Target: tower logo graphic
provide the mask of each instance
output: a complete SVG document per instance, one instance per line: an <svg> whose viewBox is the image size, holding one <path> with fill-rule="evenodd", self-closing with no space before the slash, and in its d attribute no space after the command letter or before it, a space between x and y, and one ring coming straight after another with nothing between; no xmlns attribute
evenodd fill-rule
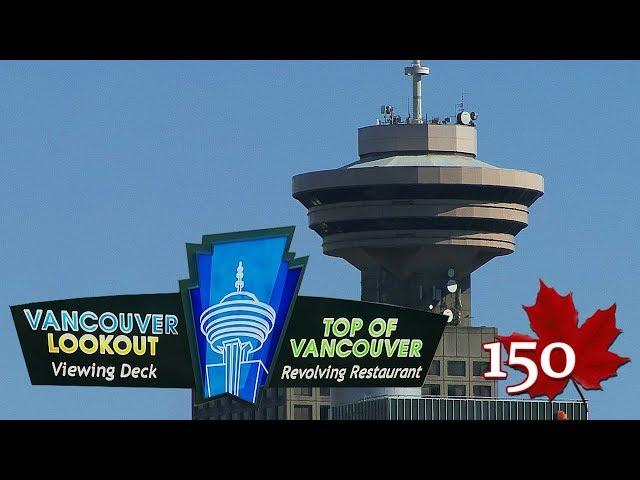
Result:
<svg viewBox="0 0 640 480"><path fill-rule="evenodd" d="M200 317L200 332L204 334L211 349L222 356L222 364L206 364L206 385L208 397L224 391L243 398L249 397L254 401L259 379L268 372L262 360L248 360L251 354L261 349L272 331L276 320L276 313L271 306L259 301L253 293L243 291L243 265L240 261L237 268L236 291L225 295L220 302L206 309ZM242 389L240 387L240 378L246 378Z"/></svg>
<svg viewBox="0 0 640 480"><path fill-rule="evenodd" d="M295 259L295 255L289 249L295 227L272 229L203 236L202 244L187 244L190 278L180 282L192 356L197 398L203 400L225 394L230 394L253 403L257 402L259 390L266 382L272 362L278 350L280 337L291 312L308 258Z"/></svg>

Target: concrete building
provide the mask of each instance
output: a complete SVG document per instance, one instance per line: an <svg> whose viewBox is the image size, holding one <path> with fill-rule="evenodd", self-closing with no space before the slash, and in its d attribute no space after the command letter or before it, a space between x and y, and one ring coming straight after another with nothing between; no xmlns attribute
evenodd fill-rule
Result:
<svg viewBox="0 0 640 480"><path fill-rule="evenodd" d="M293 196L308 209L308 226L322 237L324 254L345 259L361 272L361 299L367 301L387 303L418 309L426 309L447 315L449 321L422 389L375 388L369 389L332 389L332 404L336 407L375 397L394 396L493 397L497 395L497 383L484 380L482 374L488 367L488 353L482 349L482 343L493 341L497 332L495 328L472 324L471 273L489 261L514 252L516 235L528 225L529 208L543 193L543 177L534 173L496 167L477 158L476 113L460 110L455 117L426 119L422 115L421 77L430 72L415 59L404 71L413 81L413 113L404 122L389 105L381 108L382 120L358 130L358 159L340 168L300 174L293 177Z"/></svg>

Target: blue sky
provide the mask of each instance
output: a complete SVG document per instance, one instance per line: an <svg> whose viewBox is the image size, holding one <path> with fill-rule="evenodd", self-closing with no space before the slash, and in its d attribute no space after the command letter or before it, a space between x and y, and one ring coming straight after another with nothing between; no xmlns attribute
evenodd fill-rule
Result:
<svg viewBox="0 0 640 480"><path fill-rule="evenodd" d="M178 280L187 277L185 242L199 242L202 234L287 225L298 226L292 247L300 255L311 255L300 293L345 298L359 298L359 274L343 260L322 256L321 239L306 227L306 210L291 197L291 176L300 172L338 167L356 160L356 129L375 122L381 104L392 104L405 117L411 81L403 75L404 61L323 61L77 62L0 62L0 226L0 313L0 418L96 418L137 419L190 418L190 392L183 390L103 388L31 387L8 307L13 304L86 296L177 291ZM529 227L518 235L516 253L487 263L472 276L473 325L496 325L501 333L529 332L522 304L533 304L540 277L564 294L572 289L581 320L616 301L618 324L624 331L612 349L633 361L620 369L620 376L605 382L603 392L587 392L593 418L640 418L640 411L632 400L640 394L640 351L638 222L640 162L640 62L423 61L432 71L423 82L423 109L430 116L452 114L463 90L467 107L478 112L478 159L495 165L538 172L545 177L545 195L532 206ZM575 391L568 387L563 398L576 398Z"/></svg>

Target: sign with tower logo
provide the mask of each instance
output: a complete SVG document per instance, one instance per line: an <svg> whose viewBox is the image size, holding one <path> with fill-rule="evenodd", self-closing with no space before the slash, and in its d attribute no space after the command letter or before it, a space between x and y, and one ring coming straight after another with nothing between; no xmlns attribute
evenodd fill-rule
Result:
<svg viewBox="0 0 640 480"><path fill-rule="evenodd" d="M189 335L194 370L196 398L203 399L228 393L250 402L255 402L259 390L265 383L275 355L280 337L292 309L307 261L307 257L297 258L289 250L294 228L287 228L205 236L201 244L187 245L190 279L179 282Z"/></svg>
<svg viewBox="0 0 640 480"><path fill-rule="evenodd" d="M444 315L376 303L316 297L297 297L308 257L297 258L290 250L294 226L203 236L201 244L187 244L189 278L179 281L179 293L129 295L73 299L13 306L12 313L31 380L34 385L165 387L194 389L196 402L230 394L248 403L257 403L262 387L325 386L421 386L447 321Z"/></svg>

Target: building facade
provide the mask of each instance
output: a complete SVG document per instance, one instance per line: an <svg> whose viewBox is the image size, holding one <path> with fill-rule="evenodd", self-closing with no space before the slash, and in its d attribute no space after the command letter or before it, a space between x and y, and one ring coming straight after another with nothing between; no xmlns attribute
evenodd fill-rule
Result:
<svg viewBox="0 0 640 480"><path fill-rule="evenodd" d="M484 380L483 373L489 370L489 353L482 348L482 344L495 341L497 329L489 327L446 327L426 377L421 394L431 396L462 397L497 397L497 381Z"/></svg>
<svg viewBox="0 0 640 480"><path fill-rule="evenodd" d="M330 420L330 390L326 388L271 388L269 389L262 389L260 401L255 405L230 395L223 395L201 404L193 405L192 416L193 420Z"/></svg>

